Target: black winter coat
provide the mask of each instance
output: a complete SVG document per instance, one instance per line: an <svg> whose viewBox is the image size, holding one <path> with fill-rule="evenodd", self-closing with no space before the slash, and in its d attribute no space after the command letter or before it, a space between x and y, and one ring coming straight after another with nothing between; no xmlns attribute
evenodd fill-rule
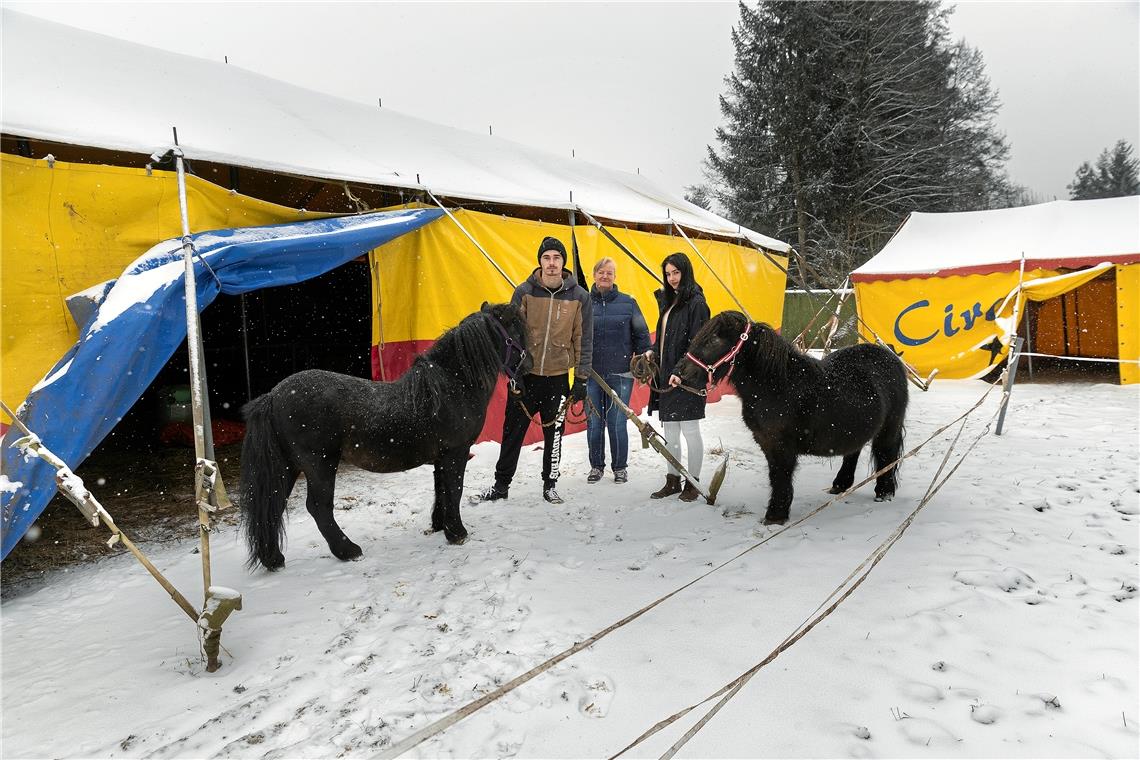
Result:
<svg viewBox="0 0 1140 760"><path fill-rule="evenodd" d="M655 291L659 309L655 342L652 349L660 367L655 383L657 387L667 388L670 375L688 350L691 340L710 317L710 310L698 285L697 292L687 301L679 302L670 313L662 345L662 316L668 309L668 303L663 303L664 290ZM657 411L661 422L677 422L704 418L706 398L681 389L663 393L651 390L648 408L651 413Z"/></svg>

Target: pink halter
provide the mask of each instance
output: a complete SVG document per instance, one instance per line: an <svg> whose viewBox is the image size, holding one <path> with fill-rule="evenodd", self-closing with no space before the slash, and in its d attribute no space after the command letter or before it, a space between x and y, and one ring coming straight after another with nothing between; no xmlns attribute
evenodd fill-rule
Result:
<svg viewBox="0 0 1140 760"><path fill-rule="evenodd" d="M738 341L732 349L717 361L711 364L706 364L696 357L690 351L686 353L685 357L706 371L708 375L708 380L707 387L711 388L714 384L713 374L721 366L726 363L734 365L734 360L748 340L752 324L751 321L746 321L746 326Z"/></svg>

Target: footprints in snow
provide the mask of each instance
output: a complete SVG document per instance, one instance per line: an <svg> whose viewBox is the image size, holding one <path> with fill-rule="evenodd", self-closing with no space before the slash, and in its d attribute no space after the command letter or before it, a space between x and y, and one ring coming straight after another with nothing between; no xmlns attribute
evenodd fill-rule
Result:
<svg viewBox="0 0 1140 760"><path fill-rule="evenodd" d="M1006 567L1000 570L961 570L954 573L954 579L962 584L992 595L1007 594L1020 599L1026 604L1037 605L1046 601L1064 598L1081 598L1093 593L1105 594L1115 601L1120 602L1137 597L1140 589L1134 580L1127 578L1113 579L1121 585L1111 590L1099 590L1089 586L1085 578L1072 573L1063 581L1053 584L1046 589L1040 588L1032 577L1019 569ZM1114 555L1124 555L1128 552L1124 546L1115 543L1101 545L1100 549ZM1092 600L1083 603L1082 608L1089 608L1103 612Z"/></svg>

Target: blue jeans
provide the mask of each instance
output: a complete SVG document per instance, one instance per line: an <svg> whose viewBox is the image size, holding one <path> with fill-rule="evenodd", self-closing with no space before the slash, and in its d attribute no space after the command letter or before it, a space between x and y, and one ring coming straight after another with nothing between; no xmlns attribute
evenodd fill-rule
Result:
<svg viewBox="0 0 1140 760"><path fill-rule="evenodd" d="M609 433L611 457L611 468L615 470L626 469L628 454L627 418L618 406L592 377L588 382L588 397L597 411L589 413L587 423L587 436L590 467L605 468L605 434ZM633 378L615 374L604 377L605 381L628 406L633 386Z"/></svg>

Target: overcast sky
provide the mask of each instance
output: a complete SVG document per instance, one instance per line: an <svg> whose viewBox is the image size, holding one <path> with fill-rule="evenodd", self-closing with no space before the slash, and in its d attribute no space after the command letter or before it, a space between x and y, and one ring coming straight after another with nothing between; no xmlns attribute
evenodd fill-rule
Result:
<svg viewBox="0 0 1140 760"><path fill-rule="evenodd" d="M675 191L702 180L701 163L720 118L717 98L733 63L730 31L737 18L736 3L210 3L32 3L3 1L5 7L126 39L231 64L309 88L383 107L480 133L492 126L496 136L649 176ZM954 34L982 50L990 77L1004 104L998 122L1011 142L1010 176L1046 199L1068 197L1065 187L1080 164L1121 138L1140 145L1140 2L959 2L951 24Z"/></svg>

